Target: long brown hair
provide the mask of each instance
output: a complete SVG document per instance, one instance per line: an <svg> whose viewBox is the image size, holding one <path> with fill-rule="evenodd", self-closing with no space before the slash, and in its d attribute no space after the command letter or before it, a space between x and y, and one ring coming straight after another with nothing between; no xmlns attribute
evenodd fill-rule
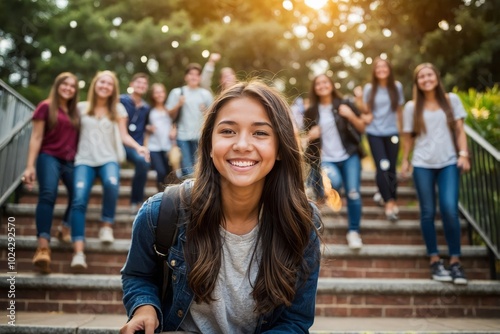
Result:
<svg viewBox="0 0 500 334"><path fill-rule="evenodd" d="M163 105L164 105L167 98L167 90L164 84L160 83L154 83L151 85L150 92L150 104L153 109L156 105L156 102L153 95L154 95L154 92L155 88L162 88L165 93L165 99L166 100L162 101Z"/></svg>
<svg viewBox="0 0 500 334"><path fill-rule="evenodd" d="M80 119L77 107L79 93L78 84L78 80L76 76L72 73L68 72L63 72L56 77L50 91L48 99L49 103L48 120L47 125L49 130L53 129L57 123L60 95L59 97L58 90L59 86L67 79L70 78L75 81L75 93L73 97L67 101L68 115L70 119L71 124L77 129L79 129Z"/></svg>
<svg viewBox="0 0 500 334"><path fill-rule="evenodd" d="M118 80L114 72L107 70L103 71L99 71L94 77L89 87L88 96L87 98L88 104L86 113L92 117L95 113L95 108L97 101L95 94L95 87L97 82L101 77L106 75L112 77L114 87L111 96L107 99L108 117L111 121L117 121L118 118L117 105L119 102L119 85Z"/></svg>
<svg viewBox="0 0 500 334"><path fill-rule="evenodd" d="M375 69L378 62L385 62L389 69L389 75L387 79L387 88L388 92L391 102L391 109L394 113L397 111L399 99L399 94L397 89L392 67L389 61L385 60L381 58L377 57L373 62L372 77L371 84L372 82L372 87L368 101L368 105L371 111L373 111L374 105L375 96L379 86L379 81L375 73Z"/></svg>
<svg viewBox="0 0 500 334"><path fill-rule="evenodd" d="M224 213L222 209L220 183L220 175L211 160L212 136L214 125L218 113L230 100L247 97L258 101L265 109L278 138L278 150L280 158L266 177L260 201L261 212L259 235L259 250L262 255L253 289L252 295L256 303L256 312L263 314L272 310L280 305L290 306L295 296L297 279L307 277L310 269L303 256L313 230L313 210L307 200L304 189L303 162L294 134L294 130L287 103L277 91L257 81L238 83L224 91L214 102L207 112L202 131L198 153L198 163L195 168L195 180L191 197L191 217L186 230L186 246L184 252L186 260L191 271L188 278L190 287L195 296L195 301L209 303L214 300L212 296L222 261L222 241L219 229L224 223Z"/></svg>
<svg viewBox="0 0 500 334"><path fill-rule="evenodd" d="M452 108L442 83L438 69L432 63L422 63L415 68L413 76L413 90L414 112L414 127L413 132L416 136L426 132L423 115L425 96L423 91L418 86L418 75L421 70L425 68L431 69L436 75L438 83L435 89L435 96L438 103L441 108L445 113L450 131L453 137L455 136L455 120L454 120Z"/></svg>

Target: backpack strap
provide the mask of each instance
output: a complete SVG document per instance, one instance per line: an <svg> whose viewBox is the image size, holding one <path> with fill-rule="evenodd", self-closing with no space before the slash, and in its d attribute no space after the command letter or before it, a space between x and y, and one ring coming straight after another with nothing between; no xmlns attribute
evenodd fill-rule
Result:
<svg viewBox="0 0 500 334"><path fill-rule="evenodd" d="M156 238L154 248L159 258L162 278L162 288L160 297L162 301L168 300L172 290L169 286L171 285L171 272L170 268L166 262L168 257L169 249L174 243L177 236L177 229L178 213L180 201L180 191L181 185L175 185L165 188L163 194L158 219L156 231Z"/></svg>

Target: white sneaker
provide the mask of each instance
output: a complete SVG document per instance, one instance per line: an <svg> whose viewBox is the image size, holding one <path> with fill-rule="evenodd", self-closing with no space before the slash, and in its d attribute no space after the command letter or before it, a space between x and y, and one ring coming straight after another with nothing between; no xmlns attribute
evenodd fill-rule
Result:
<svg viewBox="0 0 500 334"><path fill-rule="evenodd" d="M79 252L75 254L74 254L72 259L71 266L70 264L72 270L79 271L87 269L86 257L85 256L83 252Z"/></svg>
<svg viewBox="0 0 500 334"><path fill-rule="evenodd" d="M114 242L113 229L110 227L101 227L99 231L99 238L102 243L106 243L108 244Z"/></svg>
<svg viewBox="0 0 500 334"><path fill-rule="evenodd" d="M363 245L362 240L358 232L356 231L349 231L346 236L349 248L354 249L360 249Z"/></svg>
<svg viewBox="0 0 500 334"><path fill-rule="evenodd" d="M379 206L384 206L384 201L381 194L378 192L376 193L375 193L373 197L373 201Z"/></svg>

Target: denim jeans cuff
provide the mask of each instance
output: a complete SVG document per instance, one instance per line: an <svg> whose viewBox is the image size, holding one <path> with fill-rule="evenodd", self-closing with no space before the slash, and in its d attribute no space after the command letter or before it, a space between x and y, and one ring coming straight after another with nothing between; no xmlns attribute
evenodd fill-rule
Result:
<svg viewBox="0 0 500 334"><path fill-rule="evenodd" d="M47 233L44 232L40 233L36 236L39 238L43 238L49 241L51 240L51 238L50 233Z"/></svg>
<svg viewBox="0 0 500 334"><path fill-rule="evenodd" d="M101 219L102 222L107 223L114 224L114 217L111 218L109 217L102 216Z"/></svg>
<svg viewBox="0 0 500 334"><path fill-rule="evenodd" d="M73 243L79 241L85 241L85 237L83 236L79 236L73 237L72 235L72 241Z"/></svg>

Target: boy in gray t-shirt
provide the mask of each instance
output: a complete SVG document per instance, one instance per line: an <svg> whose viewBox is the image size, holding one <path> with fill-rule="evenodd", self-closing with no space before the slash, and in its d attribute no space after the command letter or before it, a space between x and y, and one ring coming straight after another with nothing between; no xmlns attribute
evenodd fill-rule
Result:
<svg viewBox="0 0 500 334"><path fill-rule="evenodd" d="M196 161L196 154L204 113L213 101L210 91L200 87L201 75L202 68L199 64L193 63L187 66L184 77L186 85L182 87L173 89L169 94L166 105L167 110L173 110L173 119L177 119L176 125L177 127L177 144L180 149L182 154L181 167L181 176L184 177L193 173L193 167ZM179 107L179 102L182 95L184 99L184 103Z"/></svg>

